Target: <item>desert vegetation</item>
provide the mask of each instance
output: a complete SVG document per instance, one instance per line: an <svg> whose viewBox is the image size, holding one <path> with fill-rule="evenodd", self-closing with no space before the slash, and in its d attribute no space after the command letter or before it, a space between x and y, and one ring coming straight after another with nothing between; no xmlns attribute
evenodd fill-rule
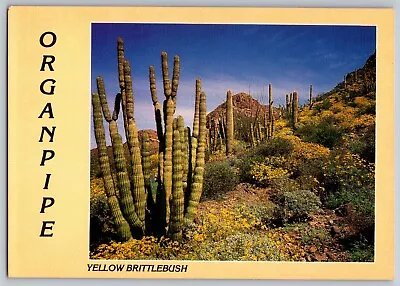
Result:
<svg viewBox="0 0 400 286"><path fill-rule="evenodd" d="M183 116L175 116L180 74L180 57L175 55L172 75L170 79L167 52L161 52L161 63L164 99L161 104L158 99L154 66L149 66L149 104L153 104L156 130L137 130L134 112L134 87L132 83L130 65L124 54L124 41L119 37L117 44L120 93L116 94L113 114L109 111L104 83L101 77L97 77L97 92L92 93L93 119L97 148L91 151L90 228L90 258L95 259L153 259L279 261L374 261L375 196L375 54L368 59L365 66L344 76L344 80L329 92L313 96L313 85L309 89L308 102L302 105L297 91L273 95L273 84L268 85L268 105L262 105L249 94L226 91L226 100L213 111L207 110L206 99L200 78L194 84L193 127L185 126ZM273 100L279 96L285 99L285 106L275 106ZM105 125L109 128L111 147L106 144ZM123 126L124 134L119 134L117 121Z"/></svg>

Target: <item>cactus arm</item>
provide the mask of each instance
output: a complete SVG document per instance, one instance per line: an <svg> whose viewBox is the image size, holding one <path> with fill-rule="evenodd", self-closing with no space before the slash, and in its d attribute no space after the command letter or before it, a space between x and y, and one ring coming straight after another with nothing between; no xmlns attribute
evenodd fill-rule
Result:
<svg viewBox="0 0 400 286"><path fill-rule="evenodd" d="M168 62L168 57L166 52L164 50L161 54L162 66L162 75L163 79L164 93L167 100L171 95L172 91L172 89L171 84L169 79Z"/></svg>
<svg viewBox="0 0 400 286"><path fill-rule="evenodd" d="M100 99L101 106L103 111L104 117L107 122L110 122L112 119L107 103L107 101L105 91L104 82L102 77L98 76L96 79L97 85L98 94Z"/></svg>
<svg viewBox="0 0 400 286"><path fill-rule="evenodd" d="M171 95L175 105L176 105L176 99L179 82L180 72L180 60L179 56L176 55L174 58L173 75L172 82Z"/></svg>
<svg viewBox="0 0 400 286"><path fill-rule="evenodd" d="M132 238L131 231L129 225L125 219L120 208L120 205L117 198L113 180L111 173L109 158L107 152L105 136L101 106L99 95L97 93L93 93L92 97L93 113L93 117L95 136L96 143L98 148L100 169L101 171L108 203L118 234L121 240L126 241Z"/></svg>
<svg viewBox="0 0 400 286"><path fill-rule="evenodd" d="M162 120L161 107L157 97L156 82L154 67L150 65L149 70L149 74L150 88L151 96L154 108L156 124L158 140L161 142L163 141L163 133Z"/></svg>

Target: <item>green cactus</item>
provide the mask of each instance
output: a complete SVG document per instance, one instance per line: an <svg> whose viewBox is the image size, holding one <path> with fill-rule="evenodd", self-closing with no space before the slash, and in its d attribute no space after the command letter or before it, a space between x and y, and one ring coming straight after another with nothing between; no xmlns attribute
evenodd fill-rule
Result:
<svg viewBox="0 0 400 286"><path fill-rule="evenodd" d="M270 82L269 87L269 121L270 125L269 134L269 138L272 138L273 136L273 116L273 98L272 89L272 85Z"/></svg>
<svg viewBox="0 0 400 286"><path fill-rule="evenodd" d="M182 151L182 137L180 134L180 130L184 130L184 123L183 119L180 115L177 120L175 118L176 125L173 132L173 183L171 203L171 218L169 228L169 234L173 240L180 240L182 237L182 229L184 214L184 206L183 175L182 165L183 165L182 158L183 160Z"/></svg>
<svg viewBox="0 0 400 286"><path fill-rule="evenodd" d="M110 167L109 156L108 158L106 143L101 106L99 95L96 93L92 93L93 118L95 135L95 139L98 147L99 159L100 168L103 179L104 187L107 198L108 204L120 239L125 241L131 239L132 237L131 231L129 225L123 215L121 211L119 202L116 193Z"/></svg>
<svg viewBox="0 0 400 286"><path fill-rule="evenodd" d="M254 147L255 147L256 143L255 137L254 134L254 127L253 123L250 123L250 130L251 146Z"/></svg>
<svg viewBox="0 0 400 286"><path fill-rule="evenodd" d="M313 89L312 84L310 84L309 97L309 107L311 111L313 103L312 98L312 87Z"/></svg>
<svg viewBox="0 0 400 286"><path fill-rule="evenodd" d="M297 121L298 121L298 95L296 91L293 92L292 110L292 125L293 129L295 129Z"/></svg>
<svg viewBox="0 0 400 286"><path fill-rule="evenodd" d="M97 81L98 93L93 93L93 116L96 140L99 150L100 165L109 205L121 240L127 240L132 237L139 238L143 235L154 234L158 236L167 234L173 239L177 240L182 239L183 223L189 224L193 221L202 192L205 160L205 149L207 144L206 109L206 98L205 93L201 91L201 79L196 79L196 91L194 129L191 135L189 127L185 128L182 116L174 120L180 72L180 60L178 56L174 57L172 84L168 76L168 60L166 52L162 52L161 59L164 93L165 97L162 110L157 97L156 83L154 67L149 68L150 91L154 109L159 145L158 182L156 200L155 204L151 187L150 141L147 133L143 133L142 140L139 144L138 133L134 116L134 99L130 63L125 59L123 41L120 37L117 42L118 68L118 79L121 92L115 97L115 105L112 117L108 108L103 79L98 76ZM107 152L103 123L103 115L109 125L109 132L111 139L116 175L115 184L111 173L111 169ZM125 155L121 136L118 132L117 120L121 105L132 173L128 175L128 165Z"/></svg>
<svg viewBox="0 0 400 286"><path fill-rule="evenodd" d="M98 76L97 83L99 96L104 117L109 124L109 129L113 150L117 180L117 184L119 191L121 210L129 225L132 231L137 228L143 235L144 227L144 223L139 218L137 214L136 214L130 187L131 187L124 154L122 139L118 132L118 128L115 120L112 120L109 110L106 98L103 79Z"/></svg>
<svg viewBox="0 0 400 286"><path fill-rule="evenodd" d="M206 96L203 91L200 96L199 115L199 133L197 151L196 158L196 162L193 175L192 186L185 214L185 220L186 224L190 224L193 220L199 203L202 192L203 184L204 169L205 159L205 139L207 130L206 127Z"/></svg>
<svg viewBox="0 0 400 286"><path fill-rule="evenodd" d="M227 155L231 154L233 149L234 131L234 127L233 108L232 93L229 89L227 93L226 108L226 124L227 128L226 141L226 153Z"/></svg>

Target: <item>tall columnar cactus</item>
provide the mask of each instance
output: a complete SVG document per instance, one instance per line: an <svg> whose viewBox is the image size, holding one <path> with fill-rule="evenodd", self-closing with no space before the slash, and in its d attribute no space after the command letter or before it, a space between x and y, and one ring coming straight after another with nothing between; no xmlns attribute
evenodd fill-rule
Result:
<svg viewBox="0 0 400 286"><path fill-rule="evenodd" d="M273 137L274 121L273 123L274 118L273 111L273 100L272 89L272 85L270 82L269 87L269 120L270 126L269 137Z"/></svg>
<svg viewBox="0 0 400 286"><path fill-rule="evenodd" d="M229 89L227 93L226 110L226 153L227 155L231 154L233 149L234 131L234 127L233 108L232 93Z"/></svg>
<svg viewBox="0 0 400 286"><path fill-rule="evenodd" d="M311 111L313 103L312 98L312 88L313 90L312 84L310 84L309 97L309 104L310 106L309 107Z"/></svg>
<svg viewBox="0 0 400 286"><path fill-rule="evenodd" d="M255 147L256 143L254 132L254 127L253 123L250 123L250 132L251 146L254 147Z"/></svg>
<svg viewBox="0 0 400 286"><path fill-rule="evenodd" d="M199 115L199 133L196 160L196 162L193 174L192 184L192 188L190 193L186 211L185 214L185 220L186 224L190 224L193 220L201 197L203 185L204 168L205 160L205 149L206 141L205 143L207 129L206 128L206 96L203 91L200 96Z"/></svg>
<svg viewBox="0 0 400 286"><path fill-rule="evenodd" d="M111 118L106 98L106 97L103 79L101 77L97 77L97 86L102 110L104 117L109 124L109 129L113 150L117 181L117 186L119 190L119 197L122 214L126 219L130 227L131 231L136 230L142 235L144 231L144 222L139 217L135 209L134 198L131 191L131 185L128 174L126 161L124 156L124 152L122 138L118 132L117 122Z"/></svg>
<svg viewBox="0 0 400 286"><path fill-rule="evenodd" d="M347 77L345 74L344 79L344 87L346 90L347 86Z"/></svg>
<svg viewBox="0 0 400 286"><path fill-rule="evenodd" d="M103 119L99 95L97 93L93 93L92 98L93 114L93 118L95 135L95 139L97 143L98 148L100 168L103 179L105 192L107 197L108 204L118 233L122 240L129 240L132 236L129 224L122 214L120 203L117 197L113 179L112 177L109 159L107 152L106 142L104 129L103 124Z"/></svg>
<svg viewBox="0 0 400 286"><path fill-rule="evenodd" d="M290 117L290 110L291 112L290 107L290 105L289 94L287 94L285 95L286 101L286 118L289 119Z"/></svg>
<svg viewBox="0 0 400 286"><path fill-rule="evenodd" d="M97 78L98 93L93 93L93 116L96 142L98 146L100 165L108 201L120 239L125 240L135 237L152 234L159 236L167 234L173 239L181 239L185 220L186 224L192 223L202 193L206 139L206 102L205 95L201 90L201 83L199 78L196 82L196 91L197 121L195 116L195 130L190 135L190 129L184 127L183 117L174 118L180 71L180 60L178 56L174 57L172 84L168 75L168 60L166 52L162 53L161 60L165 100L162 109L157 97L154 67L150 67L149 71L150 91L154 108L159 146L158 183L156 200L154 204L153 192L151 185L150 154L148 133L144 133L140 145L134 115L134 102L130 64L124 57L123 39L118 39L117 49L118 61L118 78L121 92L116 95L113 115L109 111L105 92L104 83L101 77ZM107 152L103 123L103 115L108 123L112 146L116 175L114 180L111 172L111 167ZM116 124L121 104L125 130L129 152L129 160L125 158L123 143ZM128 162L130 162L132 173L128 173Z"/></svg>
<svg viewBox="0 0 400 286"><path fill-rule="evenodd" d="M179 116L175 121L173 135L173 173L171 207L171 218L170 225L168 230L170 235L172 239L177 240L182 239L182 227L184 215L184 201L183 180L182 157L182 137L180 133L184 130L184 124L183 117Z"/></svg>
<svg viewBox="0 0 400 286"><path fill-rule="evenodd" d="M293 94L292 111L292 123L293 129L295 129L297 121L298 121L298 95L296 91L294 91Z"/></svg>

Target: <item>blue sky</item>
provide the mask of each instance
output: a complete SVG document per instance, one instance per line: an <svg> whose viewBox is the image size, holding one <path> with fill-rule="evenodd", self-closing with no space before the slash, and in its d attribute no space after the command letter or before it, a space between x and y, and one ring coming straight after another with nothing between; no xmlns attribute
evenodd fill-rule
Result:
<svg viewBox="0 0 400 286"><path fill-rule="evenodd" d="M331 90L338 82L342 81L345 74L363 65L368 57L374 52L376 45L375 27L353 26L260 25L180 24L119 24L97 23L92 25L92 91L96 91L95 78L99 75L104 78L109 105L112 106L114 95L119 92L116 43L117 37L123 37L125 44L125 57L131 62L135 105L135 116L139 129L155 128L152 103L149 90L148 69L150 65L155 65L159 100L163 100L161 77L161 51L167 51L172 75L173 55L179 55L181 60L180 84L178 90L176 115L180 114L184 116L186 124L191 127L194 101L195 78L202 78L203 89L207 95L207 110L211 111L225 100L227 90L231 89L234 94L240 92L250 92L254 98L266 104L267 85L272 82L275 105L283 104L285 94L294 90L298 90L300 103L304 103L308 96L309 83L313 84L314 95ZM96 147L92 140L91 146Z"/></svg>

